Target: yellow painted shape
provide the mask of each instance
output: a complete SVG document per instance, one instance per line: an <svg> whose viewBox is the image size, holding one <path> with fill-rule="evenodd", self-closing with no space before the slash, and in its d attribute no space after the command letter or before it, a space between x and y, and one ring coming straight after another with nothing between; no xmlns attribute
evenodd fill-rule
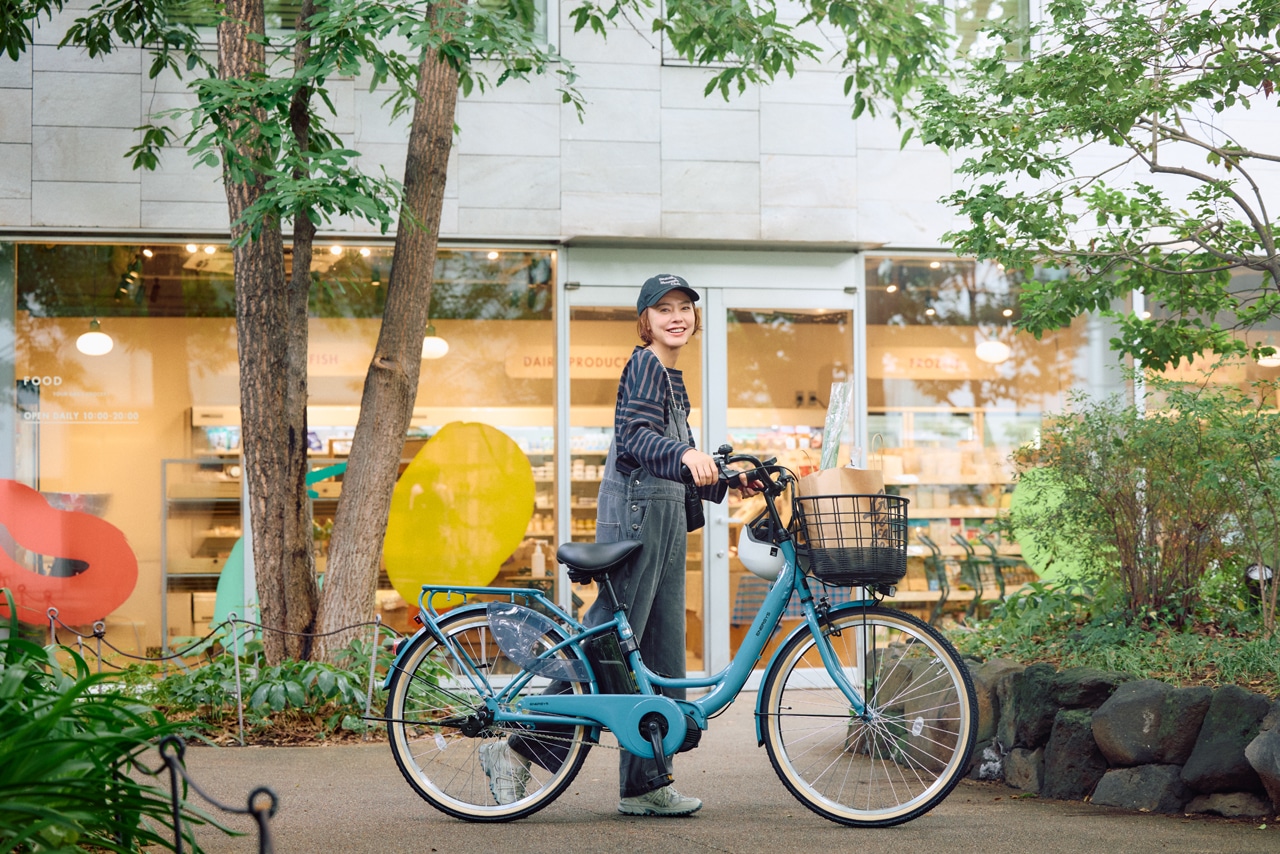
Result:
<svg viewBox="0 0 1280 854"><path fill-rule="evenodd" d="M391 585L410 603L417 603L424 584L479 586L491 584L502 564L523 540L533 513L535 486L528 458L510 437L493 427L482 423L456 422L444 425L419 451L400 477L394 490L384 545L384 559Z"/></svg>

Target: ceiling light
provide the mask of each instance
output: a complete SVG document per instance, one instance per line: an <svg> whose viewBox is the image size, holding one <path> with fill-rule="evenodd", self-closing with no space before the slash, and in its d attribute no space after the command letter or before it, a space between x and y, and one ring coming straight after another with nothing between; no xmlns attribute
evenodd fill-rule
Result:
<svg viewBox="0 0 1280 854"><path fill-rule="evenodd" d="M886 287L885 292L888 294L894 293L898 290L898 286L894 284L891 284Z"/></svg>
<svg viewBox="0 0 1280 854"><path fill-rule="evenodd" d="M491 261L499 259L499 253L496 251L489 251L487 254L487 258Z"/></svg>
<svg viewBox="0 0 1280 854"><path fill-rule="evenodd" d="M211 245L206 245L204 248L204 253L208 255L212 255L217 251L215 246Z"/></svg>
<svg viewBox="0 0 1280 854"><path fill-rule="evenodd" d="M185 246L186 251L191 254L197 253L198 249L197 245L190 243Z"/></svg>
<svg viewBox="0 0 1280 854"><path fill-rule="evenodd" d="M364 247L359 250L359 254L363 257L369 257L371 253L371 249Z"/></svg>
<svg viewBox="0 0 1280 854"><path fill-rule="evenodd" d="M926 316L932 317L936 315L936 310L932 308L928 308L924 311Z"/></svg>
<svg viewBox="0 0 1280 854"><path fill-rule="evenodd" d="M90 330L77 337L76 348L85 355L94 356L105 355L112 350L114 342L110 336L100 331L100 322L95 318L90 323Z"/></svg>
<svg viewBox="0 0 1280 854"><path fill-rule="evenodd" d="M428 324L422 346L422 359L438 359L443 357L449 352L449 345L447 341L437 335L434 325Z"/></svg>
<svg viewBox="0 0 1280 854"><path fill-rule="evenodd" d="M1012 354L1012 348L1007 344L1001 341L993 339L986 339L977 344L975 351L978 358L983 361L992 364L999 364L1008 360Z"/></svg>
<svg viewBox="0 0 1280 854"><path fill-rule="evenodd" d="M928 265L932 269L939 269L941 266L941 262L937 261L933 261Z"/></svg>
<svg viewBox="0 0 1280 854"><path fill-rule="evenodd" d="M154 257L154 252L149 248L144 248L142 251L142 255L147 258L151 258Z"/></svg>
<svg viewBox="0 0 1280 854"><path fill-rule="evenodd" d="M338 256L344 253L343 247L335 244L331 246L329 250L331 255Z"/></svg>
<svg viewBox="0 0 1280 854"><path fill-rule="evenodd" d="M1002 315L1005 317L1010 317L1014 314L1013 309L1007 308L1002 311Z"/></svg>

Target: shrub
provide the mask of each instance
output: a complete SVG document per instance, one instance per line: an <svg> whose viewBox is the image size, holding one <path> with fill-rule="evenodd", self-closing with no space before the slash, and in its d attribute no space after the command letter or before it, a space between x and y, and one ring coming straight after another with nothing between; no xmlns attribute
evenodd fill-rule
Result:
<svg viewBox="0 0 1280 854"><path fill-rule="evenodd" d="M48 649L20 636L16 621L10 617L7 636L0 637L0 850L22 852L136 851L147 845L174 851L170 793L139 774L129 775L158 739L175 731L175 726L113 685L112 675L91 673L84 659L68 648ZM207 817L183 806L186 849L201 850L190 834L191 826L204 823ZM57 652L70 658L69 672L63 672ZM16 612L6 589L10 615Z"/></svg>
<svg viewBox="0 0 1280 854"><path fill-rule="evenodd" d="M1014 456L1021 475L1047 467L1061 502L1031 502L1014 511L1008 523L1017 531L1040 532L1049 555L1077 566L1079 577L1072 580L1098 588L1117 584L1128 619L1182 626L1195 619L1203 576L1215 568L1237 565L1244 554L1254 559L1276 554L1280 532L1280 475L1274 459L1280 454L1280 417L1261 406L1269 393L1189 386L1154 379L1149 382L1160 411L1147 413L1116 397L1096 401L1079 394L1072 398L1072 411L1046 424L1038 447L1023 448ZM1274 584L1266 625L1274 626Z"/></svg>
<svg viewBox="0 0 1280 854"><path fill-rule="evenodd" d="M262 641L252 639L242 645L240 654L225 648L210 655L207 661L157 680L148 687L143 683L147 698L172 714L189 716L216 729L238 720L237 669L245 700L246 724L252 729L265 730L294 718L318 725L322 733L342 731L361 733L369 727L362 717L366 706L371 655L370 643L357 639L335 656L337 664L290 660L267 666ZM390 651L379 645L377 668L383 671L390 663ZM375 690L380 687L375 673Z"/></svg>

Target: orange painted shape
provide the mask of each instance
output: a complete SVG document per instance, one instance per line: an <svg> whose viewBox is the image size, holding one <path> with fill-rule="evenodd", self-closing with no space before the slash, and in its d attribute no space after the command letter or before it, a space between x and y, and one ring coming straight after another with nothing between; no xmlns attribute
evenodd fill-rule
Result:
<svg viewBox="0 0 1280 854"><path fill-rule="evenodd" d="M49 576L34 572L19 563L10 555L0 549L0 585L13 591L19 621L41 625L47 621L47 608L56 607L59 620L68 625L86 625L105 617L125 602L136 587L138 572L137 560L122 531L106 521L88 513L58 510L50 506L39 492L13 480L0 480L0 523L8 530L10 539L30 552L78 562L88 566L80 573L66 577ZM9 616L7 604L0 597L0 616Z"/></svg>

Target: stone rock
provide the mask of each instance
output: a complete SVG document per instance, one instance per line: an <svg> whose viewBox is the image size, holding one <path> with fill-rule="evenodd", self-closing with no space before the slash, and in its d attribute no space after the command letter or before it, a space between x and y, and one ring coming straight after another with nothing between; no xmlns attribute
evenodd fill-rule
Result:
<svg viewBox="0 0 1280 854"><path fill-rule="evenodd" d="M1262 817L1271 815L1271 804L1264 798L1256 794L1247 792L1219 793L1207 795L1198 795L1187 804L1184 811L1189 814L1213 814L1229 818Z"/></svg>
<svg viewBox="0 0 1280 854"><path fill-rule="evenodd" d="M1134 679L1131 675L1119 672L1086 667L1075 667L1060 671L1053 677L1053 691L1054 699L1061 708L1098 708L1111 696L1119 686Z"/></svg>
<svg viewBox="0 0 1280 854"><path fill-rule="evenodd" d="M1013 697L1016 685L1021 679L1025 668L1021 671L1008 673L996 679L995 683L999 716L996 722L995 735L996 740L1006 747L1012 744L1015 736L1015 728L1013 710Z"/></svg>
<svg viewBox="0 0 1280 854"><path fill-rule="evenodd" d="M1266 698L1228 684L1215 691L1195 745L1183 769L1183 781L1197 792L1208 794L1221 792L1262 791L1262 781L1245 755L1246 748L1259 734L1262 721L1268 714L1271 704Z"/></svg>
<svg viewBox="0 0 1280 854"><path fill-rule="evenodd" d="M1185 765L1192 753L1213 697L1213 691L1205 685L1174 689L1167 697L1160 728L1159 738L1161 746L1156 761L1168 764Z"/></svg>
<svg viewBox="0 0 1280 854"><path fill-rule="evenodd" d="M1056 715L1045 750L1045 764L1041 796L1061 800L1082 800L1092 792L1107 770L1106 759L1099 750L1092 736L1092 710L1061 710Z"/></svg>
<svg viewBox="0 0 1280 854"><path fill-rule="evenodd" d="M1007 785L1022 791L1039 794L1042 788L1045 764L1045 748L1038 748L1034 751L1023 748L1014 748L1005 760L1004 778Z"/></svg>
<svg viewBox="0 0 1280 854"><path fill-rule="evenodd" d="M1157 680L1145 679L1121 685L1110 698L1099 707L1092 718L1092 733L1099 749L1113 768L1123 768L1154 764L1159 750L1158 734L1165 702L1173 687Z"/></svg>
<svg viewBox="0 0 1280 854"><path fill-rule="evenodd" d="M1045 745L1054 725L1055 717L1059 710L1053 698L1052 686L1055 669L1050 664L1035 664L1027 667L1013 683L1009 704L1003 707L1003 715L1012 717L1012 741L1001 741L1011 747L1033 749Z"/></svg>
<svg viewBox="0 0 1280 854"><path fill-rule="evenodd" d="M1212 690L1202 687L1178 689L1156 680L1139 680L1120 685L1115 692L1095 713L1093 719L1093 735L1100 749L1112 767L1127 767L1151 764L1183 765L1190 755L1212 698Z"/></svg>
<svg viewBox="0 0 1280 854"><path fill-rule="evenodd" d="M995 738L1001 710L998 687L999 680L1023 671L1025 666L1008 659L992 659L969 667L973 678L979 713L977 740L982 742Z"/></svg>
<svg viewBox="0 0 1280 854"><path fill-rule="evenodd" d="M1149 764L1136 767L1116 768L1106 771L1090 798L1093 804L1145 812L1168 813L1179 813L1193 794L1181 780L1181 767L1174 765Z"/></svg>
<svg viewBox="0 0 1280 854"><path fill-rule="evenodd" d="M1246 758L1259 777L1270 799L1276 813L1280 815L1280 701L1276 701L1261 723L1258 736L1246 747L1245 754Z"/></svg>

